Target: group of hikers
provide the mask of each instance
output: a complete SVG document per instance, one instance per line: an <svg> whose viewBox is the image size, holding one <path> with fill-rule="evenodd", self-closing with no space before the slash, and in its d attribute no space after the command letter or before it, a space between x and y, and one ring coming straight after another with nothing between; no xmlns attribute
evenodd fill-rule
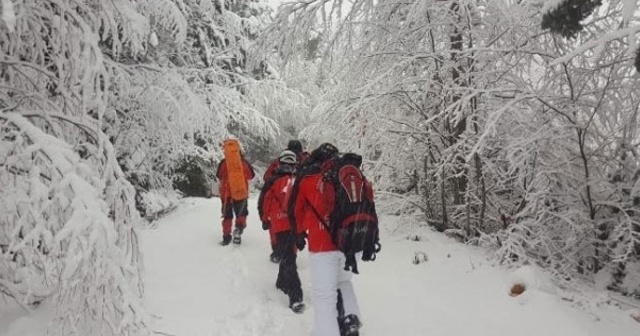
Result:
<svg viewBox="0 0 640 336"><path fill-rule="evenodd" d="M361 325L359 318L360 312L351 279L353 273L358 273L356 255L360 256L365 261L374 260L380 249L377 215L375 209L372 186L360 170L362 160L360 156L352 153L340 154L335 144L324 142L310 153L306 152L299 140L290 140L287 146L268 167L263 176L264 182L258 202L258 210L263 230L268 230L272 249L269 260L280 265L275 287L289 297L289 308L296 313L304 312L303 293L296 263L297 252L304 249L308 241L309 263L314 310L313 336L358 336ZM240 244L243 231L246 227L248 190L249 182L255 175L253 168L246 160L236 139L224 141L225 158L219 165L216 175L220 183L220 196L222 203L222 237L221 245ZM239 185L240 191L234 191L234 184ZM235 229L231 230L235 215Z"/></svg>

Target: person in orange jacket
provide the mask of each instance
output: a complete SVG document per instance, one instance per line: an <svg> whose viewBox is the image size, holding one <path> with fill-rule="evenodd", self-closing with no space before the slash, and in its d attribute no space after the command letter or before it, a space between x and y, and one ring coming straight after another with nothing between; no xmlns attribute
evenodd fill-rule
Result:
<svg viewBox="0 0 640 336"><path fill-rule="evenodd" d="M351 279L352 273L343 269L346 259L344 254L335 246L330 233L322 222L329 222L332 209L334 205L334 193L333 186L325 180L324 173L330 169L331 165L338 154L338 149L330 143L324 143L312 152L306 164L297 175L289 205L289 218L298 235L296 242L302 248L305 244L304 238L308 236L309 254L309 262L312 286L312 298L314 305L314 315L313 336L357 336L361 324L359 320L360 311ZM372 186L366 185L366 192L373 196ZM337 307L341 307L343 311L339 313Z"/></svg>
<svg viewBox="0 0 640 336"><path fill-rule="evenodd" d="M240 244L243 231L246 227L246 218L248 215L248 199L235 200L231 196L231 190L229 184L229 175L225 158L220 163L217 169L216 175L219 181L219 192L222 203L222 215L223 219L222 223L223 239L220 244L224 246L228 245L232 239L232 233L231 231L232 223L235 213L235 228L233 232L233 240L234 244ZM249 182L255 175L253 168L242 155L243 171L248 191Z"/></svg>
<svg viewBox="0 0 640 336"><path fill-rule="evenodd" d="M304 309L302 288L297 270L296 259L296 236L291 227L288 216L288 204L295 178L297 159L296 154L286 149L279 157L279 166L275 170L271 178L271 182L267 184L263 190L264 196L262 221L264 224L263 228L269 229L276 238L275 252L280 258L279 271L275 286L289 296L289 306L295 313L301 313Z"/></svg>

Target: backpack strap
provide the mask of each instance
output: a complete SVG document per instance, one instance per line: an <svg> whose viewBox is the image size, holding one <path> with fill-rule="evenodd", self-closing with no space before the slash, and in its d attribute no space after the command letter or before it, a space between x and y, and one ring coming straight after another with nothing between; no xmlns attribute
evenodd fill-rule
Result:
<svg viewBox="0 0 640 336"><path fill-rule="evenodd" d="M346 258L344 269L346 271L351 271L356 274L360 274L359 273L357 265L357 261L355 257L355 254L345 254Z"/></svg>

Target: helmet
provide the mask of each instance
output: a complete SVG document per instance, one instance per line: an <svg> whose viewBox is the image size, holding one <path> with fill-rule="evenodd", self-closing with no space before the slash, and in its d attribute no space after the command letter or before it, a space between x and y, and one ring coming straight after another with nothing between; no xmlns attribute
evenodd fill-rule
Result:
<svg viewBox="0 0 640 336"><path fill-rule="evenodd" d="M284 150L279 156L279 161L280 163L289 164L296 164L297 162L297 158L296 154L292 151L288 150Z"/></svg>

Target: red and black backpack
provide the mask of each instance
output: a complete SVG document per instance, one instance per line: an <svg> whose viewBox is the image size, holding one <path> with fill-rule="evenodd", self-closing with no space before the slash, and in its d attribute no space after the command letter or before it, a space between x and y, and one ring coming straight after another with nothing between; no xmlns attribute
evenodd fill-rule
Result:
<svg viewBox="0 0 640 336"><path fill-rule="evenodd" d="M323 223L332 236L333 241L337 248L343 252L347 258L344 269L358 273L355 254L362 252L362 261L372 261L376 259L376 255L380 250L378 219L372 194L368 191L371 187L360 169L362 156L351 153L346 153L339 157L335 157L324 174L323 180L333 186L335 194L334 199L334 205L330 217L330 223Z"/></svg>

